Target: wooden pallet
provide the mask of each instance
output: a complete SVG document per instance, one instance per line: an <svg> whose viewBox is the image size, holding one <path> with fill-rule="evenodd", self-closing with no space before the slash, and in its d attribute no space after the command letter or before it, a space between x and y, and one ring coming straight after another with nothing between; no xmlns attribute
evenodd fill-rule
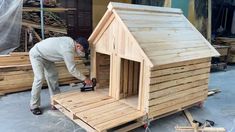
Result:
<svg viewBox="0 0 235 132"><path fill-rule="evenodd" d="M100 91L88 92L72 91L74 92L70 92L59 94L60 95L55 95L52 100L52 105L53 105L57 108L63 113L80 126L84 128L86 130L90 132L91 131L106 131L113 128L138 119L143 117L145 114L142 112L120 101L118 101L111 97ZM139 126L137 124L141 125L141 123L137 123L133 125L132 123L131 127L135 126Z"/></svg>

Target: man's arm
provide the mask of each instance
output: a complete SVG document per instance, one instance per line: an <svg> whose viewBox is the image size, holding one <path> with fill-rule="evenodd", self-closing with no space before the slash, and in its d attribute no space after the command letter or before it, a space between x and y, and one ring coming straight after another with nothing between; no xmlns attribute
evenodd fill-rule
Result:
<svg viewBox="0 0 235 132"><path fill-rule="evenodd" d="M78 79L83 81L87 79L86 78L76 67L75 61L74 58L74 54L71 52L65 52L63 55L64 60L67 68L70 74L71 74Z"/></svg>

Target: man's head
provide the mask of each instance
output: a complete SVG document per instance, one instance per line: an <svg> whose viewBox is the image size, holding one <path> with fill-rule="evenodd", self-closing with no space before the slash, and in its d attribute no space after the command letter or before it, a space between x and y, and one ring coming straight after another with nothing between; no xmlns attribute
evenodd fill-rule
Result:
<svg viewBox="0 0 235 132"><path fill-rule="evenodd" d="M78 37L75 41L76 41L75 48L75 49L79 56L85 57L83 56L88 55L89 48L89 44L86 38L82 37Z"/></svg>

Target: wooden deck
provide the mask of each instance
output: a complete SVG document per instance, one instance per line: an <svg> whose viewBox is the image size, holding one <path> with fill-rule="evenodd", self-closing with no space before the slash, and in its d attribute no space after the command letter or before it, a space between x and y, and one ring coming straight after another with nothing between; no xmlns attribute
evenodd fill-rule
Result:
<svg viewBox="0 0 235 132"><path fill-rule="evenodd" d="M143 112L139 111L135 108L130 106L127 104L120 101L118 101L109 96L107 96L106 92L97 91L93 92L88 92L72 91L74 92L69 92L56 95L53 97L52 104L55 106L62 112L79 125L88 131L105 131L112 128L119 126L126 123L140 118L144 116L145 115Z"/></svg>

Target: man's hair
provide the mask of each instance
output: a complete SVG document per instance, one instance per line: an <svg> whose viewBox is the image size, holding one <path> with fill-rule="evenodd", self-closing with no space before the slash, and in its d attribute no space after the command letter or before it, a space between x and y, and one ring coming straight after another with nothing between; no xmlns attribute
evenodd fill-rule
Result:
<svg viewBox="0 0 235 132"><path fill-rule="evenodd" d="M86 38L82 37L78 37L75 41L83 46L85 53L87 53L89 49L89 43Z"/></svg>
<svg viewBox="0 0 235 132"><path fill-rule="evenodd" d="M89 53L89 43L86 38L79 36L81 37L78 37L75 41L81 45L83 46L85 54L85 58L88 59Z"/></svg>

